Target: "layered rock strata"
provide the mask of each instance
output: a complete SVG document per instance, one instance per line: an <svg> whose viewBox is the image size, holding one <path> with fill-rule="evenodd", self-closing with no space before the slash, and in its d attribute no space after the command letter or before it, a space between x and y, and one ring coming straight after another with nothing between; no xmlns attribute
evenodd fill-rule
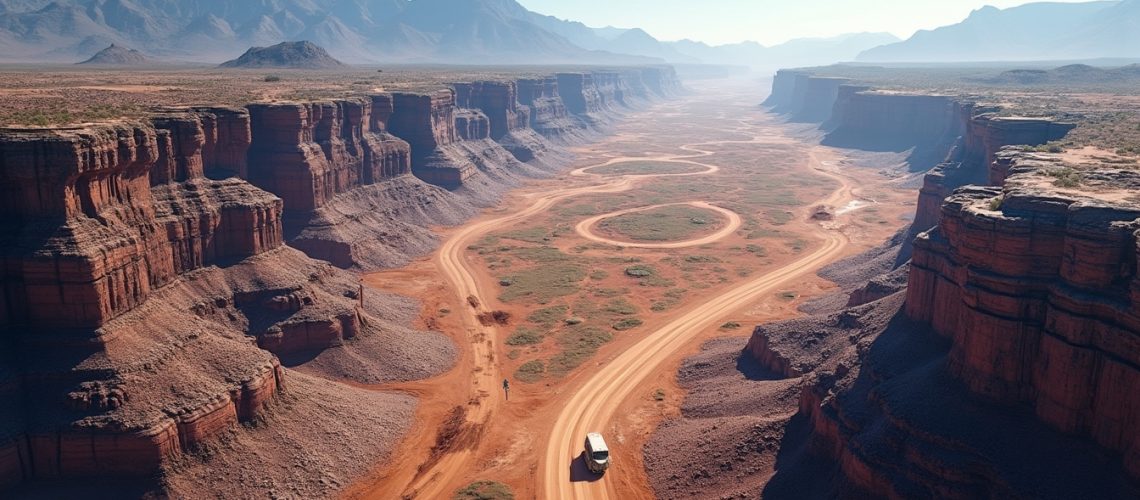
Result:
<svg viewBox="0 0 1140 500"><path fill-rule="evenodd" d="M1040 420L1066 433L1085 436L1122 455L1133 476L1140 479L1140 403L1135 396L1140 385L1140 307L1136 269L1140 205L1127 200L1140 186L1140 176L1129 170L1100 169L1080 171L1077 186L1055 184L1072 167L1039 160L1015 160L1003 188L963 188L945 200L939 226L917 238L908 287L907 315L951 340L948 371L974 393L1002 402L1029 405Z"/></svg>
<svg viewBox="0 0 1140 500"><path fill-rule="evenodd" d="M274 354L329 348L384 324L365 307L355 278L283 246L282 200L238 178L207 179L205 171L240 172L250 133L248 115L232 110L202 110L157 116L151 122L48 131L11 131L0 134L0 184L5 185L2 258L3 303L0 389L11 403L0 417L0 477L6 485L32 479L93 476L142 476L154 474L165 461L198 446L240 421L253 420L285 387L283 370Z"/></svg>
<svg viewBox="0 0 1140 500"><path fill-rule="evenodd" d="M941 202L956 188L970 184L1000 184L1006 168L997 161L997 154L1003 147L1015 145L1037 146L1065 137L1076 125L1047 118L1005 117L997 115L1000 110L980 106L974 102L951 96L875 90L865 86L847 84L834 78L818 77L805 70L781 70L776 76L766 106L795 120L818 122L826 133L823 144L864 150L907 152L908 171L924 173L910 236L904 244L896 264L901 265L910 258L910 242L914 236L936 225Z"/></svg>
<svg viewBox="0 0 1140 500"><path fill-rule="evenodd" d="M791 496L805 476L832 467L840 474L824 491L892 498L935 497L1133 498L1140 490L1138 409L1134 395L1140 379L1140 332L1133 317L1140 313L1134 299L1140 207L1129 197L1140 185L1140 176L1131 170L1100 166L1072 166L1048 155L1005 154L1010 170L1003 187L963 187L945 201L939 225L917 237L905 291L864 306L846 309L833 319L800 325L795 337L778 327L759 327L747 350L770 369L805 380L798 410L810 423L810 436L801 444L809 451L784 465L764 490L767 496ZM803 331L816 340L805 354ZM873 316L893 315L890 320L868 321Z"/></svg>
<svg viewBox="0 0 1140 500"><path fill-rule="evenodd" d="M252 104L244 108L188 108L163 110L145 121L51 130L0 130L0 234L0 396L12 404L0 405L0 488L31 480L83 477L151 477L167 462L243 422L258 419L289 385L278 355L307 372L374 382L431 376L454 358L454 346L442 335L413 332L391 322L408 320L406 315L391 316L395 299L363 290L356 277L335 267L385 267L432 249L431 225L458 223L522 175L534 175L551 166L543 158L559 158L530 127L533 122L564 142L581 138L568 131L585 123L566 110L552 76L520 103L516 82L471 87L461 108L452 89L426 95L396 93L311 102ZM672 71L650 68L601 74L597 88L579 88L614 102L620 94L636 100L677 90ZM402 399L395 410L362 409L371 421L410 422L410 405ZM314 413L314 392L288 396ZM350 401L353 388L327 389L339 401ZM356 450L371 457L385 450Z"/></svg>

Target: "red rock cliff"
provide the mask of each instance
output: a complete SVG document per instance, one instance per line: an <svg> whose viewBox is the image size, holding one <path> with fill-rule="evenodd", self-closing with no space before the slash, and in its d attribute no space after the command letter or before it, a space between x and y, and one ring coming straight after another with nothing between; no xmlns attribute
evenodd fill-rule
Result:
<svg viewBox="0 0 1140 500"><path fill-rule="evenodd" d="M344 296L357 288L355 280L282 245L282 200L240 179L209 180L204 171L240 171L247 128L241 112L204 110L161 114L148 123L0 133L0 185L5 186L2 261L0 392L14 403L0 413L0 482L84 476L136 476L153 474L164 461L211 438L240 421L252 420L284 385L278 359L255 345L277 352L325 348L358 334L364 321L357 302Z"/></svg>
<svg viewBox="0 0 1140 500"><path fill-rule="evenodd" d="M947 198L938 227L917 239L908 289L907 314L951 340L949 370L973 392L1006 404L1031 404L1038 418L1064 432L1086 436L1107 448L1122 453L1128 469L1140 479L1140 399L1135 398L1140 382L1140 283L1136 276L1137 254L1136 230L1140 228L1140 208L1121 195L1140 187L1140 178L1130 171L1105 169L1084 173L1079 189L1056 188L1051 173L1068 167L1039 161L1016 161L1004 188L967 188Z"/></svg>
<svg viewBox="0 0 1140 500"><path fill-rule="evenodd" d="M283 198L287 212L305 213L322 207L337 195L357 187L408 173L410 150L407 144L380 129L373 129L383 120L372 116L374 104L391 108L388 99L356 98L337 101L285 104L253 104L249 106L252 119L253 139L249 154L249 181ZM386 109L379 116L392 112Z"/></svg>

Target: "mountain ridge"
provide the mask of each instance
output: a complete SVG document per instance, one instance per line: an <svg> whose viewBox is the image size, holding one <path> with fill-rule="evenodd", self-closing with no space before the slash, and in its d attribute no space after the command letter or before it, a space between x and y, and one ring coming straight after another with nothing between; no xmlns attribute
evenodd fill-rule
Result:
<svg viewBox="0 0 1140 500"><path fill-rule="evenodd" d="M863 62L967 62L1063 60L1140 57L1140 0L1123 0L1074 3L1039 2L1003 9L988 6L975 10L963 21L931 30L919 31L905 41L868 49L857 56L856 60Z"/></svg>
<svg viewBox="0 0 1140 500"><path fill-rule="evenodd" d="M284 41L309 40L326 49L334 58L351 63L556 64L600 64L699 63L762 66L821 64L851 59L850 47L820 46L816 52L798 59L782 56L780 51L751 42L721 46L661 41L639 28L594 27L533 12L513 0L250 0L237 3L226 0L0 0L0 57L11 62L71 62L84 59L110 45L144 47L157 60L215 63L241 56L235 48L270 46Z"/></svg>

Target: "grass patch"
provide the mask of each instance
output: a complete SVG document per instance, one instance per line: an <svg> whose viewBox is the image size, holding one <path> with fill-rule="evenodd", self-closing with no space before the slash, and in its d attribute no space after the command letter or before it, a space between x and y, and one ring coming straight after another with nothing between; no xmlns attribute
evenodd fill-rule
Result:
<svg viewBox="0 0 1140 500"><path fill-rule="evenodd" d="M671 287L675 285L674 281L661 277L656 269L648 265L641 264L625 268L625 274L630 277L638 279L640 286L659 287Z"/></svg>
<svg viewBox="0 0 1140 500"><path fill-rule="evenodd" d="M666 396L666 394L664 390L660 388L658 388L654 393L652 398L656 401L660 402L665 400Z"/></svg>
<svg viewBox="0 0 1140 500"><path fill-rule="evenodd" d="M570 308L565 305L559 305L543 308L532 312L526 319L533 323L547 325L551 325L564 319Z"/></svg>
<svg viewBox="0 0 1140 500"><path fill-rule="evenodd" d="M767 257L767 251L764 247L754 244L750 244L745 247L745 250L759 257Z"/></svg>
<svg viewBox="0 0 1140 500"><path fill-rule="evenodd" d="M595 354L600 347L613 339L613 335L609 332L596 327L586 326L567 330L558 337L558 342L563 351L550 360L550 373L564 375L579 366Z"/></svg>
<svg viewBox="0 0 1140 500"><path fill-rule="evenodd" d="M511 254L517 258L529 262L543 264L574 261L574 258L561 252L558 248L546 246L540 247L519 247L510 249Z"/></svg>
<svg viewBox="0 0 1140 500"><path fill-rule="evenodd" d="M525 326L521 326L511 335L506 340L506 344L513 346L535 345L542 343L545 338L545 334L541 331Z"/></svg>
<svg viewBox="0 0 1140 500"><path fill-rule="evenodd" d="M624 331L632 329L640 326L644 323L642 320L635 318L626 318L619 321L612 326L613 329L619 331Z"/></svg>
<svg viewBox="0 0 1140 500"><path fill-rule="evenodd" d="M490 481L477 481L459 490L455 493L454 500L513 500L515 497L509 487L501 483Z"/></svg>
<svg viewBox="0 0 1140 500"><path fill-rule="evenodd" d="M556 298L574 294L578 292L578 284L586 278L586 271L583 267L576 264L560 264L536 269L506 277L503 281L509 281L512 285L504 288L503 293L499 295L499 300L510 302L521 299L527 299L544 304Z"/></svg>
<svg viewBox="0 0 1140 500"><path fill-rule="evenodd" d="M608 303L603 309L604 312L620 315L627 316L636 314L638 311L637 307L625 299L623 298L618 298Z"/></svg>
<svg viewBox="0 0 1140 500"><path fill-rule="evenodd" d="M731 321L724 324L720 327L721 329L730 330L738 329L742 326L739 322Z"/></svg>
<svg viewBox="0 0 1140 500"><path fill-rule="evenodd" d="M685 262L690 263L718 263L722 261L718 258L713 256L703 255L687 255L684 259Z"/></svg>
<svg viewBox="0 0 1140 500"><path fill-rule="evenodd" d="M533 383L542 379L546 371L546 366L544 362L540 360L532 360L520 366L515 373L515 378L525 383Z"/></svg>
<svg viewBox="0 0 1140 500"><path fill-rule="evenodd" d="M605 219L598 223L598 228L632 241L680 241L692 239L701 235L712 233L723 218L715 212L686 205L674 205L642 211L629 213Z"/></svg>
<svg viewBox="0 0 1140 500"><path fill-rule="evenodd" d="M1075 188L1081 185L1082 179L1082 175L1074 169L1069 167L1062 167L1064 168L1054 169L1046 172L1046 175L1054 178L1053 184L1058 187L1067 188Z"/></svg>
<svg viewBox="0 0 1140 500"><path fill-rule="evenodd" d="M589 173L604 175L630 175L687 173L703 172L705 168L695 165L680 163L645 161L632 161L612 164L607 166L590 169Z"/></svg>
<svg viewBox="0 0 1140 500"><path fill-rule="evenodd" d="M601 281L606 279L610 274L604 270L598 269L592 271L589 276L591 280L597 281Z"/></svg>
<svg viewBox="0 0 1140 500"><path fill-rule="evenodd" d="M554 235L548 232L545 228L537 227L533 228L520 230L503 233L500 236L507 239L539 244L547 243L553 239Z"/></svg>

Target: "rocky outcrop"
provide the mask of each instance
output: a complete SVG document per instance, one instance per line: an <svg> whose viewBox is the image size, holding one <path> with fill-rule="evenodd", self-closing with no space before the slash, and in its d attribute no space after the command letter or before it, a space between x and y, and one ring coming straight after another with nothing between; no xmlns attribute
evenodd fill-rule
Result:
<svg viewBox="0 0 1140 500"><path fill-rule="evenodd" d="M578 131L585 130L584 124L572 118L559 92L558 78L554 77L523 79L517 80L518 101L529 109L529 127L548 139L563 142L572 139Z"/></svg>
<svg viewBox="0 0 1140 500"><path fill-rule="evenodd" d="M1110 164L1067 164L1057 155L1027 153L1003 146L1015 143L1041 144L1064 136L1073 126L1042 119L1004 118L976 108L960 114L963 131L944 163L928 174L916 218L917 235L911 261L851 292L846 308L821 315L758 327L744 352L769 370L801 384L797 413L771 434L783 436L777 451L759 451L765 461L734 465L771 467L776 471L762 491L767 498L836 497L914 498L1135 498L1140 492L1136 389L1140 382L1140 310L1135 299L1140 210L1134 196L1140 175ZM787 98L793 87L777 91Z"/></svg>
<svg viewBox="0 0 1140 500"><path fill-rule="evenodd" d="M788 116L793 121L818 122L827 133L823 140L826 145L873 151L907 152L907 162L910 172L925 172L910 235L900 250L896 265L904 264L910 257L910 242L915 235L937 224L940 204L955 188L970 184L1000 184L1008 167L997 161L997 154L1004 146L1021 145L1035 146L1065 137L1075 126L1048 118L1005 117L996 115L997 109L982 107L968 100L952 96L892 91L877 91L865 86L849 84L842 79L815 76L808 70L780 70L775 77L771 94L764 104L774 111Z"/></svg>
<svg viewBox="0 0 1140 500"><path fill-rule="evenodd" d="M489 127L489 136L505 148L521 162L530 162L544 155L549 149L546 140L530 126L531 109L520 104L518 100L518 88L516 82L479 82L454 84L457 106L482 112Z"/></svg>
<svg viewBox="0 0 1140 500"><path fill-rule="evenodd" d="M804 376L798 412L810 422L810 437L802 444L808 451L786 461L764 491L768 497L790 496L807 475L833 469L839 476L824 491L892 498L933 497L1132 498L1138 492L1138 408L1134 394L1140 379L1140 347L1135 296L1140 207L1126 195L1140 187L1140 177L1134 171L1106 166L1073 166L1047 155L1000 153L1011 169L1003 187L962 187L943 203L941 223L917 237L905 291L832 315L758 328L747 350L767 367L789 376Z"/></svg>
<svg viewBox="0 0 1140 500"><path fill-rule="evenodd" d="M0 392L10 397L0 420L0 477L5 483L62 477L151 475L168 459L193 448L239 422L253 420L284 386L284 373L273 354L331 347L359 334L378 321L362 308L356 279L283 246L282 200L237 178L207 179L206 171L241 171L249 135L248 116L232 109L165 113L146 123L91 126L67 130L0 132L0 184L5 185L2 258L3 312L0 328Z"/></svg>
<svg viewBox="0 0 1140 500"><path fill-rule="evenodd" d="M844 86L837 91L837 98L828 125L829 131L823 142L827 145L877 151L909 152L909 161L912 171L924 171L943 159L959 137L963 136L972 113L972 104L959 102L951 96L872 91L864 88Z"/></svg>
<svg viewBox="0 0 1140 500"><path fill-rule="evenodd" d="M336 196L357 187L404 175L410 171L410 148L407 143L385 132L382 118L372 116L374 106L385 109L380 114L390 113L391 101L386 96L379 98L359 98L336 101L280 104L253 104L249 106L254 134L249 153L249 181L281 197L289 214L303 214L321 208Z"/></svg>
<svg viewBox="0 0 1140 500"><path fill-rule="evenodd" d="M794 122L815 123L825 123L833 116L833 110L837 105L841 88L849 92L854 89L865 90L865 88L848 85L849 79L844 78L822 77L814 76L807 72L788 70L780 70L774 78L772 92L763 104L775 112L786 115Z"/></svg>
<svg viewBox="0 0 1140 500"><path fill-rule="evenodd" d="M540 121L552 135L577 140L561 127L582 122L567 112L556 86L532 90L525 105L519 102L517 82L463 85L462 108L450 89L428 94L398 93L306 102L266 102L239 108L188 108L160 110L147 120L61 129L0 131L0 288L0 397L12 404L0 405L0 487L37 479L153 476L164 463L257 416L288 386L281 360L313 359L317 368L372 381L431 376L455 353L444 336L416 333L388 322L391 303L366 294L356 276L336 268L395 266L434 247L433 225L459 223L523 176L538 175L562 158L529 125ZM593 90L606 104L673 91L676 76L662 69L606 72Z"/></svg>
<svg viewBox="0 0 1140 500"><path fill-rule="evenodd" d="M1001 166L997 160L998 151L1007 146L1016 145L1035 146L1063 138L1075 125L1042 118L1006 118L987 113L971 117L966 123L965 133L943 162L926 174L919 197L912 232L916 234L931 228L938 222L939 208L943 200L954 190L967 184L984 185L1001 185L1008 167L1008 162Z"/></svg>
<svg viewBox="0 0 1140 500"><path fill-rule="evenodd" d="M1140 477L1140 406L1134 396L1140 381L1140 309L1135 302L1137 242L1135 233L1140 227L1140 206L1128 201L1126 194L1140 187L1140 178L1133 171L1108 169L1081 171L1079 187L1059 188L1053 184L1070 167L1038 160L1015 161L1005 188L964 188L947 199L939 226L917 238L909 283L907 314L951 340L949 372L973 392L1006 404L1029 404L1038 418L1066 433L1086 436L1107 448L1120 453L1134 477Z"/></svg>

